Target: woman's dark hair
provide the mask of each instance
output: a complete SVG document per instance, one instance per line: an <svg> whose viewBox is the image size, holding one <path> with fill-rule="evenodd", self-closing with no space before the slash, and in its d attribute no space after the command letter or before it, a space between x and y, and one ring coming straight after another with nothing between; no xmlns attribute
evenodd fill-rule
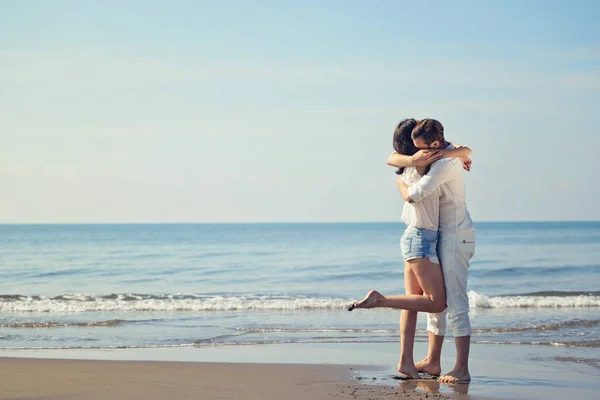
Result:
<svg viewBox="0 0 600 400"><path fill-rule="evenodd" d="M393 147L396 152L400 154L411 156L415 154L419 149L415 147L411 135L413 130L417 125L420 122L412 118L402 120L397 126L394 132L393 139ZM396 172L396 174L401 175L405 168L399 168Z"/></svg>

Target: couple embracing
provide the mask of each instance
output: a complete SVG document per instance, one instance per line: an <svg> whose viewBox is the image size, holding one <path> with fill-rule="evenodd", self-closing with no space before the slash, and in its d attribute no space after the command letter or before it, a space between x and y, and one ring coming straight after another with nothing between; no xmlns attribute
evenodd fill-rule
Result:
<svg viewBox="0 0 600 400"><path fill-rule="evenodd" d="M401 345L401 355L398 370L409 378L419 378L419 371L435 376L441 375L441 353L446 327L446 316L450 323L456 346L456 362L453 370L438 378L439 383L465 383L471 381L468 365L471 329L469 317L469 302L466 290L469 262L475 252L475 228L466 207L465 186L462 169L470 170L470 148L453 145L445 139L443 126L439 121L431 119L416 120L408 119L400 122L395 131L393 140L395 152L389 156L387 164L398 168L397 186L405 202L401 218L407 226L401 240L401 248L404 261L405 295L385 296L372 289L364 299L352 305L349 310L356 308L375 308L382 307L402 309L400 321ZM427 326L429 343L428 354L422 362L414 363L413 351L418 311L427 313Z"/></svg>

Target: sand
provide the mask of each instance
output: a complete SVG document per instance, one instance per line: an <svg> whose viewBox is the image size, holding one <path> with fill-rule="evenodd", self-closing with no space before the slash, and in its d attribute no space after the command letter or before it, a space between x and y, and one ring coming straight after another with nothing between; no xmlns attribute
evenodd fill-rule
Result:
<svg viewBox="0 0 600 400"><path fill-rule="evenodd" d="M222 400L237 399L252 400L275 399L295 400L346 399L448 399L444 394L413 391L418 383L395 383L391 386L365 385L363 381L356 379L350 366L295 364L254 364L142 361L106 361L84 360L6 358L0 358L0 399L51 399L60 400L139 399L152 400L207 399ZM433 383L419 383L424 390Z"/></svg>

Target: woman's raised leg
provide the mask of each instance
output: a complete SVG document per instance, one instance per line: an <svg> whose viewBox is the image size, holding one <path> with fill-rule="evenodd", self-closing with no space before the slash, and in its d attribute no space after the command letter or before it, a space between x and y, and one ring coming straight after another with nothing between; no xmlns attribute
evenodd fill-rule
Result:
<svg viewBox="0 0 600 400"><path fill-rule="evenodd" d="M446 308L444 283L440 265L432 263L428 258L420 258L407 261L406 262L417 278L419 285L423 291L423 295L409 294L405 295L385 296L372 289L365 298L351 306L350 310L356 308L377 308L382 307L434 313L441 312Z"/></svg>

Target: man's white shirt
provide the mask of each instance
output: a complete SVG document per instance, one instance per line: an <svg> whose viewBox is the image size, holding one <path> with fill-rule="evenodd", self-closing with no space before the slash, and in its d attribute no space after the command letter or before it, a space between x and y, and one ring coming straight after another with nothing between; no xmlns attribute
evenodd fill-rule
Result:
<svg viewBox="0 0 600 400"><path fill-rule="evenodd" d="M449 235L455 235L464 233L474 231L474 226L466 206L466 197L465 184L463 176L463 164L461 159L457 158L442 158L431 165L430 171L416 182L409 185L408 192L412 200L416 203L424 201L430 197L439 197L439 228L440 234ZM454 148L451 144L448 148Z"/></svg>

